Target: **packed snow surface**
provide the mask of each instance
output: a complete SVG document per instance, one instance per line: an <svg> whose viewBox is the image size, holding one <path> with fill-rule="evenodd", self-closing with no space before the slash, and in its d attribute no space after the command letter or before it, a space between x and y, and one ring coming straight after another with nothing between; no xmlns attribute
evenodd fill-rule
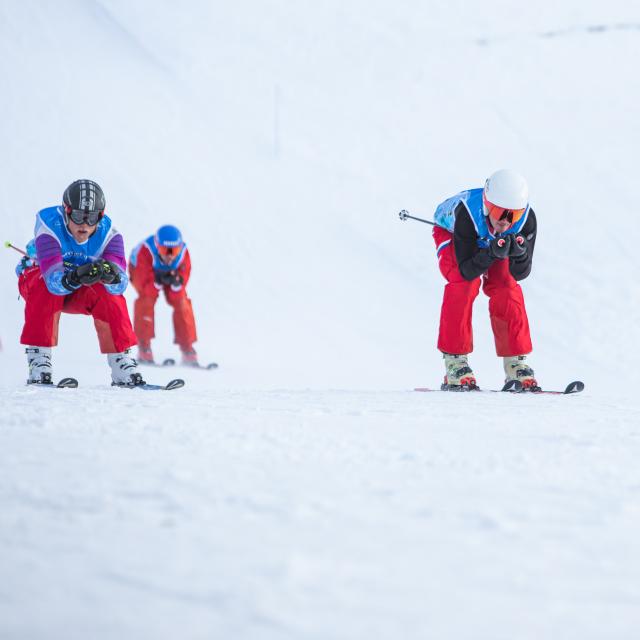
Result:
<svg viewBox="0 0 640 640"><path fill-rule="evenodd" d="M0 639L242 638L259 639L450 638L454 639L635 638L640 622L640 396L634 390L640 316L634 214L637 186L640 6L621 0L524 3L496 0L481 3L362 0L158 3L147 0L10 0L0 3L0 144L0 215L5 239L23 247L31 236L36 210L58 203L67 184L79 177L95 178L105 189L109 212L129 249L164 223L181 227L195 265L189 289L198 322L200 360L220 362L220 370L144 369L150 383L183 376L186 387L166 393L112 388L90 318L63 316L54 377L77 376L81 386L73 391L26 387L26 359L19 341L24 303L17 298L14 251L3 252L0 285ZM559 389L578 378L587 386L579 396L415 393L413 386L439 386L444 370L435 343L443 285L428 225L397 220L400 208L429 219L437 203L464 188L481 186L489 172L511 166L528 178L539 227L533 273L523 284L534 344L531 362L543 387ZM483 388L499 388L503 377L489 328L486 298L481 294L475 305L473 368ZM156 357L176 357L167 306L157 305Z"/></svg>

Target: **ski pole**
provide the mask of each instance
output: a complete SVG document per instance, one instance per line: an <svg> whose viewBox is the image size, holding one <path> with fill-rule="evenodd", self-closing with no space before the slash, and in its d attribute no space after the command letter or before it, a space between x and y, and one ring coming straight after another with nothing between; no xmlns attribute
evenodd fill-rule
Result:
<svg viewBox="0 0 640 640"><path fill-rule="evenodd" d="M435 226L434 222L410 215L409 215L408 211L404 210L400 210L399 215L400 220L405 221L406 219L410 219L422 222L431 225Z"/></svg>
<svg viewBox="0 0 640 640"><path fill-rule="evenodd" d="M5 241L4 246L7 248L11 248L23 255L26 256L28 255L25 251L15 246L8 241Z"/></svg>

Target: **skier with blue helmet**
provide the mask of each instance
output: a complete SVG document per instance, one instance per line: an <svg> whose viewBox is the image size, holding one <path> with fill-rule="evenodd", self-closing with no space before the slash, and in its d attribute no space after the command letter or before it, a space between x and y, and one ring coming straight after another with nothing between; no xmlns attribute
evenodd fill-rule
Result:
<svg viewBox="0 0 640 640"><path fill-rule="evenodd" d="M149 364L155 363L150 341L155 337L155 304L162 290L167 302L173 309L174 342L179 345L182 355L182 364L198 367L197 354L193 346L197 339L195 320L191 301L186 290L191 271L191 261L189 251L179 229L172 225L164 225L136 246L130 255L129 266L130 281L139 295L134 304L134 328L138 341L138 363Z"/></svg>

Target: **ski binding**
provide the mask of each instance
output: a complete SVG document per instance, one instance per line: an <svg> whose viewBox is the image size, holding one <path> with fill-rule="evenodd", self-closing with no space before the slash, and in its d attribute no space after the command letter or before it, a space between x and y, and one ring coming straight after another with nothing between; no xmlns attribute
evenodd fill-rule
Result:
<svg viewBox="0 0 640 640"><path fill-rule="evenodd" d="M120 383L112 382L112 385L120 388L135 389L140 389L149 391L154 390L174 390L183 387L185 384L184 380L180 379L174 379L163 385L151 384L144 381L140 373L131 374L132 383Z"/></svg>
<svg viewBox="0 0 640 640"><path fill-rule="evenodd" d="M511 380L506 383L500 390L486 390L482 389L476 385L450 385L443 383L439 391L454 392L466 393L469 392L498 392L519 393L522 389L522 385L519 381ZM413 389L414 391L423 392L434 392L439 390L422 387L418 387Z"/></svg>
<svg viewBox="0 0 640 640"><path fill-rule="evenodd" d="M27 385L32 386L51 388L78 388L78 380L71 377L66 377L55 383L53 381L50 373L41 373L41 381L27 381Z"/></svg>

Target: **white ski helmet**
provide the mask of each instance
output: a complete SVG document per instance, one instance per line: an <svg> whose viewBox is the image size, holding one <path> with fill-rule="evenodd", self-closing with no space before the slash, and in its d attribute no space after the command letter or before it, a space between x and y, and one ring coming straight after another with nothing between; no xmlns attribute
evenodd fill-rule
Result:
<svg viewBox="0 0 640 640"><path fill-rule="evenodd" d="M509 169L502 169L495 172L486 180L483 192L484 211L487 216L490 209L490 205L506 210L516 211L525 209L528 205L529 194L527 182L521 175L516 172Z"/></svg>

